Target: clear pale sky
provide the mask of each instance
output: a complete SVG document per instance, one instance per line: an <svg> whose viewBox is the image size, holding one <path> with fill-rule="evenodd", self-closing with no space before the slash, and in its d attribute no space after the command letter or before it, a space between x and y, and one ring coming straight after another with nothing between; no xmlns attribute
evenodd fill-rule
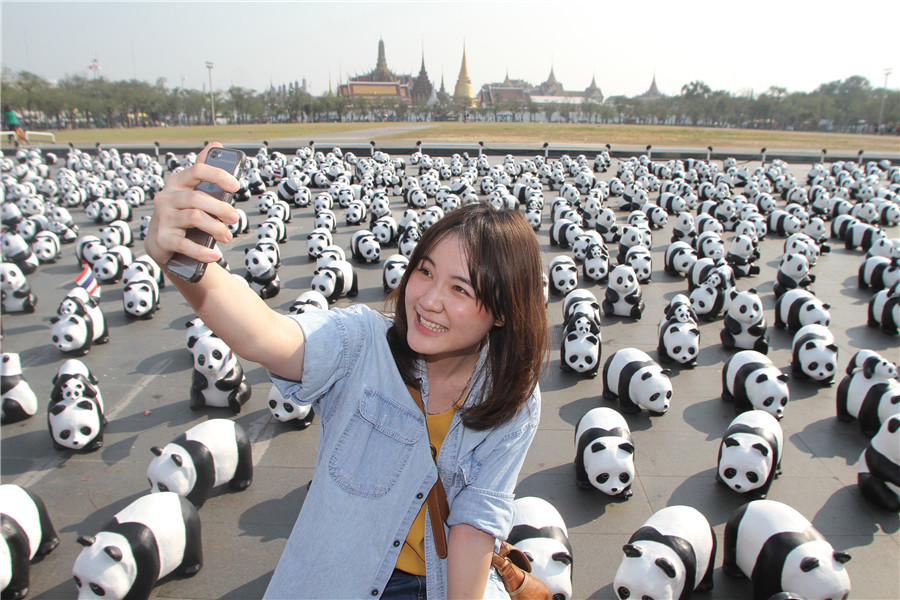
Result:
<svg viewBox="0 0 900 600"><path fill-rule="evenodd" d="M546 80L552 68L566 90L584 90L594 78L605 95L637 95L647 90L655 72L660 92L677 96L683 84L700 79L715 90L762 93L773 85L792 91L812 91L820 84L860 74L875 87L883 87L887 68L893 69L887 85L896 90L900 81L900 46L896 28L900 20L900 3L895 0L816 1L782 0L603 1L481 2L14 2L2 0L2 64L13 71L28 70L50 81L76 74L91 76L87 67L95 57L108 80L136 79L152 82L163 76L168 87L205 88L209 75L205 61L213 61L213 88L224 90L233 85L259 90L305 78L312 93L319 95L348 77L374 69L379 38L384 40L388 65L395 73L418 73L423 55L430 80L438 86L442 77L452 94L465 46L470 76L476 90L484 83L502 81L505 75L537 85Z"/></svg>

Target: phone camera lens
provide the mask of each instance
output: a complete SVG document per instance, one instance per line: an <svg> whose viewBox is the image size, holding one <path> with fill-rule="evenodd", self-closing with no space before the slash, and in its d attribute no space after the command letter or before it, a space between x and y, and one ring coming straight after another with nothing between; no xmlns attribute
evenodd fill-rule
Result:
<svg viewBox="0 0 900 600"><path fill-rule="evenodd" d="M211 154L211 158L218 158L220 154L219 152L214 150Z"/></svg>

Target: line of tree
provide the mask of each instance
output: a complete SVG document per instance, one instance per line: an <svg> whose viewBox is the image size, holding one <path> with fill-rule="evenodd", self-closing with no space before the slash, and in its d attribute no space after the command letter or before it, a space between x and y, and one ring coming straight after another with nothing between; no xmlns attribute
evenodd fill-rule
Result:
<svg viewBox="0 0 900 600"><path fill-rule="evenodd" d="M191 89L167 87L164 77L152 83L135 80L110 81L102 77L89 78L73 74L53 83L27 71L13 72L4 67L2 75L3 101L15 106L25 126L32 129L165 126L207 124L215 118L217 122L238 123L410 120L444 120L460 118L486 120L661 124L899 134L900 130L900 91L873 87L867 78L856 76L823 84L811 92L788 92L785 88L772 87L760 94L735 95L723 90L714 91L701 80L685 84L678 95L652 98L616 96L601 103L586 101L579 104L559 103L497 103L490 107L462 108L445 96L432 106L411 106L393 99L357 99L353 102L329 93L314 97L294 82L273 87L262 92L238 86L213 91L211 103L210 93ZM217 115L213 116L210 105L214 103Z"/></svg>

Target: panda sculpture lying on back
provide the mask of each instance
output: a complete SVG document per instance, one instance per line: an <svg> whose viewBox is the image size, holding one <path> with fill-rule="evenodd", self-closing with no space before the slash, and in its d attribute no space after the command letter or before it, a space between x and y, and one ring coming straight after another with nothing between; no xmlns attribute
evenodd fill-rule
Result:
<svg viewBox="0 0 900 600"><path fill-rule="evenodd" d="M198 509L202 507L212 488L227 483L232 489L243 490L251 485L253 474L252 449L248 436L240 425L228 419L211 419L189 429L164 447L154 447L150 449L155 456L148 467L147 474L152 492L172 491L186 498Z"/></svg>

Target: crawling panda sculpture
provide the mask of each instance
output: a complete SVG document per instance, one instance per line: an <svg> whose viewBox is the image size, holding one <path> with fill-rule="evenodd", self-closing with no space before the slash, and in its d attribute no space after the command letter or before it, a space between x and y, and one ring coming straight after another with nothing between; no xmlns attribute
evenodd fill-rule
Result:
<svg viewBox="0 0 900 600"><path fill-rule="evenodd" d="M122 301L125 315L129 318L150 319L160 307L158 282L152 277L143 274L134 277L124 285Z"/></svg>
<svg viewBox="0 0 900 600"><path fill-rule="evenodd" d="M565 332L560 349L560 367L563 371L571 373L573 372L590 378L596 377L599 367L602 344L599 330L597 333L573 330Z"/></svg>
<svg viewBox="0 0 900 600"><path fill-rule="evenodd" d="M874 328L878 328L885 334L894 336L900 333L900 282L890 288L879 290L869 301L867 308L867 325Z"/></svg>
<svg viewBox="0 0 900 600"><path fill-rule="evenodd" d="M243 404L251 397L251 385L247 382L241 363L224 341L215 335L211 334L197 339L191 348L194 361L194 367L190 392L190 406L192 410L198 410L204 406L227 407L235 414L239 413Z"/></svg>
<svg viewBox="0 0 900 600"><path fill-rule="evenodd" d="M20 599L26 597L29 590L31 561L38 557L46 556L58 546L59 539L43 500L37 495L18 485L12 484L1 484L0 489L0 567L0 591L3 599Z"/></svg>
<svg viewBox="0 0 900 600"><path fill-rule="evenodd" d="M839 420L846 422L858 420L862 433L869 437L874 436L885 422L900 411L900 380L887 374L893 372L886 368L878 369L857 368L842 379L837 388L836 401L836 415Z"/></svg>
<svg viewBox="0 0 900 600"><path fill-rule="evenodd" d="M72 450L88 452L96 451L102 446L104 439L104 428L108 424L101 392L97 386L98 380L82 362L76 359L69 359L62 364L53 380L54 386L48 406L48 427L54 447L60 450Z"/></svg>
<svg viewBox="0 0 900 600"><path fill-rule="evenodd" d="M323 295L330 303L334 303L341 296L354 297L358 295L358 283L356 273L351 263L342 259L337 259L327 265L316 269L310 284L312 290L317 291Z"/></svg>
<svg viewBox="0 0 900 600"><path fill-rule="evenodd" d="M858 485L865 498L881 508L894 513L900 512L900 433L900 413L885 421L860 456L858 463Z"/></svg>
<svg viewBox="0 0 900 600"><path fill-rule="evenodd" d="M767 411L778 419L782 418L791 394L787 384L789 377L776 368L767 356L754 350L743 350L735 354L727 360L722 370L722 400L734 402L735 411L739 413L754 409L761 409Z"/></svg>
<svg viewBox="0 0 900 600"><path fill-rule="evenodd" d="M773 480L781 474L781 459L784 446L784 437L782 428L777 419L767 411L755 409L740 414L733 419L726 430L719 448L716 479L734 491L754 499L766 497Z"/></svg>
<svg viewBox="0 0 900 600"><path fill-rule="evenodd" d="M32 416L37 412L38 406L37 396L24 376L22 371L20 358L18 353L9 353L5 352L0 355L0 388L2 388L2 396L0 396L0 423L9 424L24 420Z"/></svg>
<svg viewBox="0 0 900 600"><path fill-rule="evenodd" d="M553 258L549 267L549 273L550 293L556 295L565 295L572 291L577 287L579 279L577 267L573 258L565 255L560 255Z"/></svg>
<svg viewBox="0 0 900 600"><path fill-rule="evenodd" d="M328 300L320 293L312 290L308 290L300 294L291 305L288 310L288 314L301 314L309 310L329 310L329 305Z"/></svg>
<svg viewBox="0 0 900 600"><path fill-rule="evenodd" d="M397 253L387 257L383 266L382 275L382 279L383 289L386 294L399 287L402 278L409 265L409 259L401 254Z"/></svg>
<svg viewBox="0 0 900 600"><path fill-rule="evenodd" d="M511 529L506 541L524 553L531 564L531 574L546 584L554 600L571 600L573 583L572 573L573 567L573 553L566 526L564 521L556 508L544 499L536 497L522 497L514 499L514 512Z"/></svg>
<svg viewBox="0 0 900 600"><path fill-rule="evenodd" d="M85 355L94 344L101 344L109 342L109 332L104 314L96 300L92 298L84 288L76 285L62 300L57 310L57 316L51 319L52 326L51 339L54 345L63 353L74 355Z"/></svg>
<svg viewBox="0 0 900 600"><path fill-rule="evenodd" d="M173 492L162 492L141 496L119 512L94 536L80 536L77 541L84 547L76 558L73 568L73 575L80 599L101 597L105 600L148 599L157 581L171 573L183 576L192 576L202 568L202 546L200 518L195 507L186 499Z"/></svg>
<svg viewBox="0 0 900 600"><path fill-rule="evenodd" d="M850 554L836 551L802 514L788 505L773 500L762 499L751 501L735 511L724 526L723 571L730 576L751 578L753 588L753 600L766 600L778 593L788 591L808 599L847 598L851 590L850 579L844 565L850 560Z"/></svg>
<svg viewBox="0 0 900 600"><path fill-rule="evenodd" d="M314 416L314 412L311 404L301 405L295 403L281 394L276 386L271 386L267 400L267 405L273 417L280 422L285 423L289 423L299 430L305 429L312 423Z"/></svg>
<svg viewBox="0 0 900 600"><path fill-rule="evenodd" d="M624 555L614 577L613 588L619 599L665 598L688 600L694 592L706 592L714 587L713 575L717 545L716 537L707 519L695 508L683 505L673 505L661 509L652 515L638 530L633 533L623 548Z"/></svg>
<svg viewBox="0 0 900 600"><path fill-rule="evenodd" d="M802 327L814 323L828 327L831 322L830 305L821 301L809 290L801 288L796 288L785 292L776 300L774 326L781 329L787 328L787 330L794 333Z"/></svg>
<svg viewBox="0 0 900 600"><path fill-rule="evenodd" d="M611 355L604 364L602 378L604 399L613 401L618 400L621 411L625 413L638 413L643 407L655 415L662 415L667 411L673 392L669 377L671 373L668 369L663 369L646 353L636 348L624 348Z"/></svg>
<svg viewBox="0 0 900 600"><path fill-rule="evenodd" d="M627 499L633 494L631 487L635 477L634 454L635 450L629 426L620 413L614 409L606 407L596 407L587 412L579 421L575 434L575 454L576 482L579 487L586 489L597 489L608 495Z"/></svg>
<svg viewBox="0 0 900 600"><path fill-rule="evenodd" d="M250 441L243 427L230 419L212 419L190 428L164 447L152 446L151 451L155 456L146 470L152 493L170 491L186 498L198 509L202 507L213 488L227 483L234 490L244 490L251 484L253 475L252 451Z"/></svg>
<svg viewBox="0 0 900 600"><path fill-rule="evenodd" d="M811 379L821 385L826 386L833 385L833 380L836 373L838 356L838 348L833 335L826 326L815 324L810 324L801 328L795 333L792 344L792 373L799 379Z"/></svg>

